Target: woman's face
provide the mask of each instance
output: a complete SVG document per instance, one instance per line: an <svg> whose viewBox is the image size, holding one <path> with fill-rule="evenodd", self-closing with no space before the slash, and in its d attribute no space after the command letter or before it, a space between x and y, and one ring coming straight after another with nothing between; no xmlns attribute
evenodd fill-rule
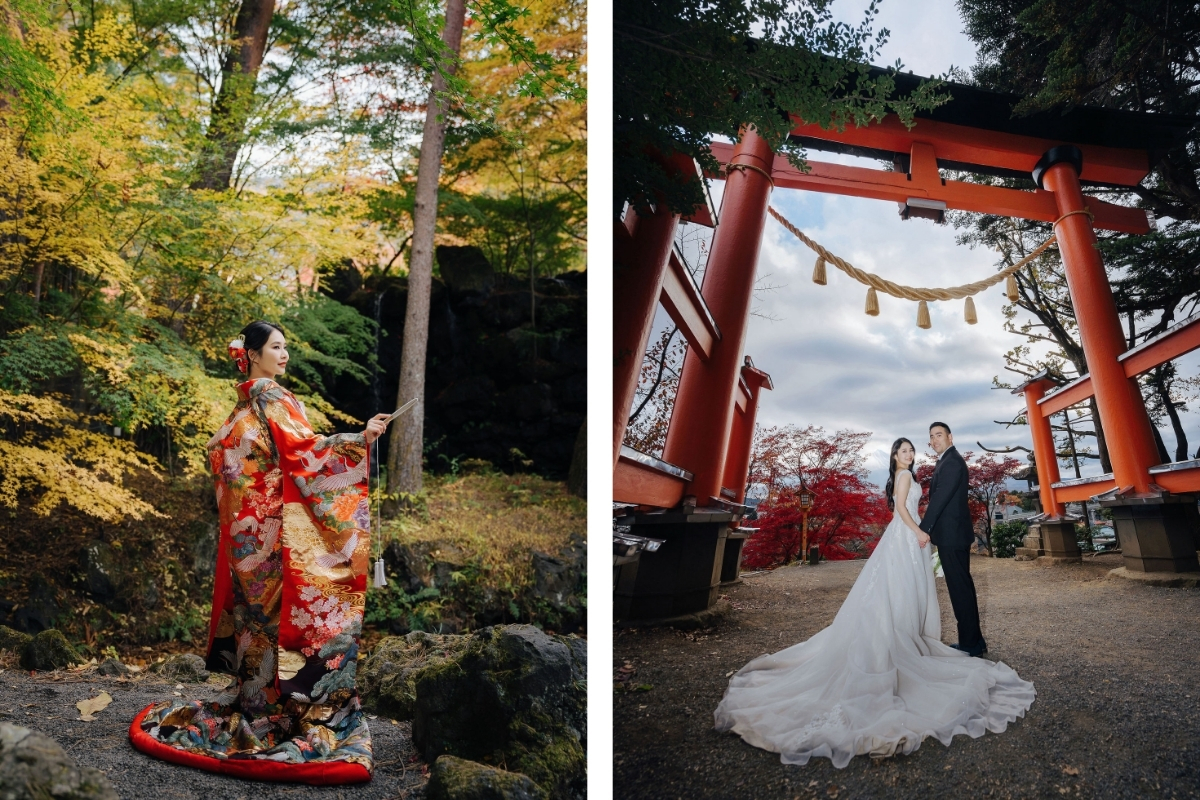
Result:
<svg viewBox="0 0 1200 800"><path fill-rule="evenodd" d="M898 468L902 469L906 469L913 463L915 456L915 451L911 444L907 442L902 443L896 454L896 460Z"/></svg>
<svg viewBox="0 0 1200 800"><path fill-rule="evenodd" d="M255 371L266 376L275 377L284 374L286 365L289 358L284 337L278 330L273 330L267 342L259 352L252 352L248 354Z"/></svg>

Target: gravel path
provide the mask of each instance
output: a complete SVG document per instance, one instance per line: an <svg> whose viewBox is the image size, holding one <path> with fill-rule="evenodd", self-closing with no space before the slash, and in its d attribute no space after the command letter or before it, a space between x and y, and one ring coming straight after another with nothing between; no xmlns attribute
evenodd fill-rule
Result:
<svg viewBox="0 0 1200 800"><path fill-rule="evenodd" d="M830 623L865 561L826 562L816 567L796 566L751 576L727 592L735 611L714 629L688 633L665 629L616 631L613 673L629 663L635 670L627 685L654 687L644 691L618 690L614 698L614 796L622 798L875 798L884 797L1143 798L1200 797L1200 590L1150 587L1106 577L1121 557L1109 554L1077 565L1050 566L981 557L971 559L990 659L1003 661L1036 686L1038 697L1030 711L1001 734L955 738L949 748L929 739L913 755L874 760L860 755L841 771L825 759L815 759L803 767L781 765L777 755L751 747L734 734L715 733L712 713L727 686L727 675L757 656L808 638ZM938 580L944 642L956 642L956 628L943 581Z"/></svg>
<svg viewBox="0 0 1200 800"><path fill-rule="evenodd" d="M299 784L252 782L168 763L147 756L131 747L127 731L134 715L152 702L172 697L172 691L191 698L206 697L219 691L221 684L184 684L182 689L149 674L125 681L98 676L92 671L55 671L30 676L27 672L10 668L0 671L0 720L43 732L55 740L81 765L96 767L109 777L121 798L226 798L230 800L280 798L332 799L423 798L426 772L413 747L409 723L395 724L383 717L369 721L376 761L374 776L370 783L339 787L315 787ZM114 701L91 722L80 721L76 702L98 695L101 690L109 692Z"/></svg>

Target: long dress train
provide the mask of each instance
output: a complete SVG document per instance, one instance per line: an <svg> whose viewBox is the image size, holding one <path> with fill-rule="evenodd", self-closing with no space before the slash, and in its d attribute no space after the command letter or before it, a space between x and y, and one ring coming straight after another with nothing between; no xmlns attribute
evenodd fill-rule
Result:
<svg viewBox="0 0 1200 800"><path fill-rule="evenodd" d="M987 729L998 734L1032 705L1036 695L1033 684L1022 679L1006 664L969 656L941 642L940 613L929 546L923 549L897 512L864 567L831 625L804 642L753 660L735 674L714 715L717 730L735 732L752 745L780 754L782 763L804 765L813 757L829 757L836 768L844 768L855 755L887 756L915 751L929 735L948 745L957 733L979 738ZM915 521L920 491L914 481L905 502Z"/></svg>
<svg viewBox="0 0 1200 800"><path fill-rule="evenodd" d="M179 763L248 778L325 784L369 781L373 767L370 734L359 701L355 680L364 604L369 547L368 450L362 434L315 435L299 400L270 379L239 383L237 406L208 445L219 510L220 534L207 653L207 669L232 675L234 681L213 701L172 699L151 705L137 716L129 729L133 745L152 755Z"/></svg>

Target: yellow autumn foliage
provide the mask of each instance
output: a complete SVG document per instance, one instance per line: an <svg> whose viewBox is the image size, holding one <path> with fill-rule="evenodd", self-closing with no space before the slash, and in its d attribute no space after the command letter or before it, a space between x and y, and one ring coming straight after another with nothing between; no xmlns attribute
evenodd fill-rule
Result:
<svg viewBox="0 0 1200 800"><path fill-rule="evenodd" d="M0 423L17 432L16 438L0 439L0 504L15 510L22 493L32 493L38 498L31 508L34 513L46 517L62 502L105 521L118 521L126 517L163 516L123 485L123 478L133 470L155 468L153 460L138 452L131 442L89 429L104 423L72 411L62 396L15 394L0 389Z"/></svg>

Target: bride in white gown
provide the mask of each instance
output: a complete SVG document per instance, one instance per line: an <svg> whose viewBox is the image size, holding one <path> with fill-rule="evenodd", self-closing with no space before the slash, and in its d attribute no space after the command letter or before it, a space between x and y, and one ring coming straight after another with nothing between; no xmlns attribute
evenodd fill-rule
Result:
<svg viewBox="0 0 1200 800"><path fill-rule="evenodd" d="M947 746L957 733L980 738L986 729L998 734L1030 707L1036 696L1033 684L1022 679L1006 664L972 657L941 642L940 615L928 536L917 527L920 492L911 471L916 449L903 437L893 444L887 491L894 489L894 515L831 625L811 638L779 652L754 659L734 675L715 713L716 729L735 732L752 745L780 754L782 763L804 765L813 757L829 757L836 768L844 768L855 755L888 756L916 751L925 737L933 736Z"/></svg>

